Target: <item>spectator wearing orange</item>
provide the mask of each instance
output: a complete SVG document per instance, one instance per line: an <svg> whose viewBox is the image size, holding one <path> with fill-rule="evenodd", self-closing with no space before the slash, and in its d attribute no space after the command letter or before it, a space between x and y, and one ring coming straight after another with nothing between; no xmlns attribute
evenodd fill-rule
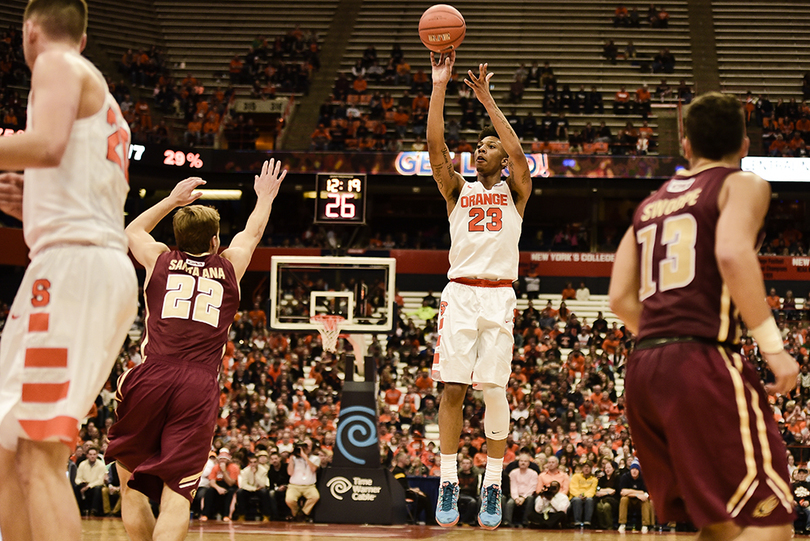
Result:
<svg viewBox="0 0 810 541"><path fill-rule="evenodd" d="M628 103L630 99L630 94L626 90L625 86L623 84L615 95L613 107L613 113L617 115L627 114L629 111Z"/></svg>
<svg viewBox="0 0 810 541"><path fill-rule="evenodd" d="M216 135L218 134L220 126L218 121L214 118L206 117L205 121L203 125L203 144L207 146L214 146Z"/></svg>
<svg viewBox="0 0 810 541"><path fill-rule="evenodd" d="M354 93L362 95L367 91L368 87L368 83L366 79L361 75L356 78L352 84L352 88Z"/></svg>
<svg viewBox="0 0 810 541"><path fill-rule="evenodd" d="M426 92L429 87L429 77L422 68L419 68L412 78L412 91L417 92Z"/></svg>
<svg viewBox="0 0 810 541"><path fill-rule="evenodd" d="M428 110L429 106L429 98L421 91L419 91L416 97L413 98L411 105L411 109L415 111L418 109Z"/></svg>
<svg viewBox="0 0 810 541"><path fill-rule="evenodd" d="M629 17L629 13L626 7L620 4L614 11L613 23L614 27L625 26L629 26L630 22Z"/></svg>
<svg viewBox="0 0 810 541"><path fill-rule="evenodd" d="M782 308L782 303L781 298L777 294L775 288L770 288L769 294L766 298L766 302L773 312L774 313L774 317L778 317L778 313Z"/></svg>
<svg viewBox="0 0 810 541"><path fill-rule="evenodd" d="M636 102L636 112L646 119L651 112L651 95L647 83L644 83L643 86L637 89L635 98Z"/></svg>
<svg viewBox="0 0 810 541"><path fill-rule="evenodd" d="M394 125L400 139L405 137L410 119L410 116L404 108L398 107L393 117Z"/></svg>
<svg viewBox="0 0 810 541"><path fill-rule="evenodd" d="M396 66L395 84L398 85L404 84L410 86L411 82L411 68L409 64L404 59Z"/></svg>
<svg viewBox="0 0 810 541"><path fill-rule="evenodd" d="M772 142L768 149L769 155L775 157L779 157L783 155L787 144L782 133L778 133L775 138Z"/></svg>
<svg viewBox="0 0 810 541"><path fill-rule="evenodd" d="M184 135L185 144L190 146L199 145L200 142L203 124L203 116L197 113L187 125L187 130Z"/></svg>
<svg viewBox="0 0 810 541"><path fill-rule="evenodd" d="M328 128L322 123L320 123L311 136L311 141L310 150L323 151L328 150L329 144L331 137Z"/></svg>
<svg viewBox="0 0 810 541"><path fill-rule="evenodd" d="M3 120L4 125L8 127L17 128L18 126L18 118L13 108L8 108L5 113Z"/></svg>
<svg viewBox="0 0 810 541"><path fill-rule="evenodd" d="M562 292L562 300L576 299L576 291L573 287L572 282L568 282Z"/></svg>

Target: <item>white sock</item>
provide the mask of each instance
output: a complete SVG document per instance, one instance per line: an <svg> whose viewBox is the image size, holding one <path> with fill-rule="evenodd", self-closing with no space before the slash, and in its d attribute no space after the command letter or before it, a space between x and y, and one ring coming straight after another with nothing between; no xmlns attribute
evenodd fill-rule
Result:
<svg viewBox="0 0 810 541"><path fill-rule="evenodd" d="M494 484L500 486L502 480L503 462L503 458L498 458L488 457L483 481L483 485L486 486Z"/></svg>
<svg viewBox="0 0 810 541"><path fill-rule="evenodd" d="M443 454L442 452L440 465L441 469L441 475L440 484L446 482L454 483L458 484L459 480L458 481L457 453L449 454Z"/></svg>

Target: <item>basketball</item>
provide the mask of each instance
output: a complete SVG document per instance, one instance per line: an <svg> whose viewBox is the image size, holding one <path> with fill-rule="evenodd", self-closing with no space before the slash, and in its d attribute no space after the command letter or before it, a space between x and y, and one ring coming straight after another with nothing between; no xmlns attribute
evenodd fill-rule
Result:
<svg viewBox="0 0 810 541"><path fill-rule="evenodd" d="M462 14L452 6L444 4L437 4L427 9L420 18L419 27L419 33L422 43L433 52L446 53L458 48L464 39L466 32L466 25Z"/></svg>

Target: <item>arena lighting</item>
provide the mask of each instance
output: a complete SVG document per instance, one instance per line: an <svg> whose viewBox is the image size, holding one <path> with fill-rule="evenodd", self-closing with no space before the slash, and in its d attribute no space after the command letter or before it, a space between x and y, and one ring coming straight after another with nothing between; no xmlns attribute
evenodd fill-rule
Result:
<svg viewBox="0 0 810 541"><path fill-rule="evenodd" d="M741 165L741 170L752 172L771 182L810 182L810 158L768 157L743 157Z"/></svg>
<svg viewBox="0 0 810 541"><path fill-rule="evenodd" d="M236 189L199 189L198 192L202 193L201 200L240 200L242 196L242 190Z"/></svg>

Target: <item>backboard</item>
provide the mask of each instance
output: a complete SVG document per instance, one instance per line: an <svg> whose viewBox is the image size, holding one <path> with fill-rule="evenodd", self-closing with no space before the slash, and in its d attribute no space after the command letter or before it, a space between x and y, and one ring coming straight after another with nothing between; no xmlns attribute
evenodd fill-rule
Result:
<svg viewBox="0 0 810 541"><path fill-rule="evenodd" d="M271 261L269 326L275 330L317 332L317 327L309 320L316 315L340 315L346 320L341 326L341 332L354 333L387 333L392 330L394 321L394 308L396 260L392 258L313 256L274 256Z"/></svg>

